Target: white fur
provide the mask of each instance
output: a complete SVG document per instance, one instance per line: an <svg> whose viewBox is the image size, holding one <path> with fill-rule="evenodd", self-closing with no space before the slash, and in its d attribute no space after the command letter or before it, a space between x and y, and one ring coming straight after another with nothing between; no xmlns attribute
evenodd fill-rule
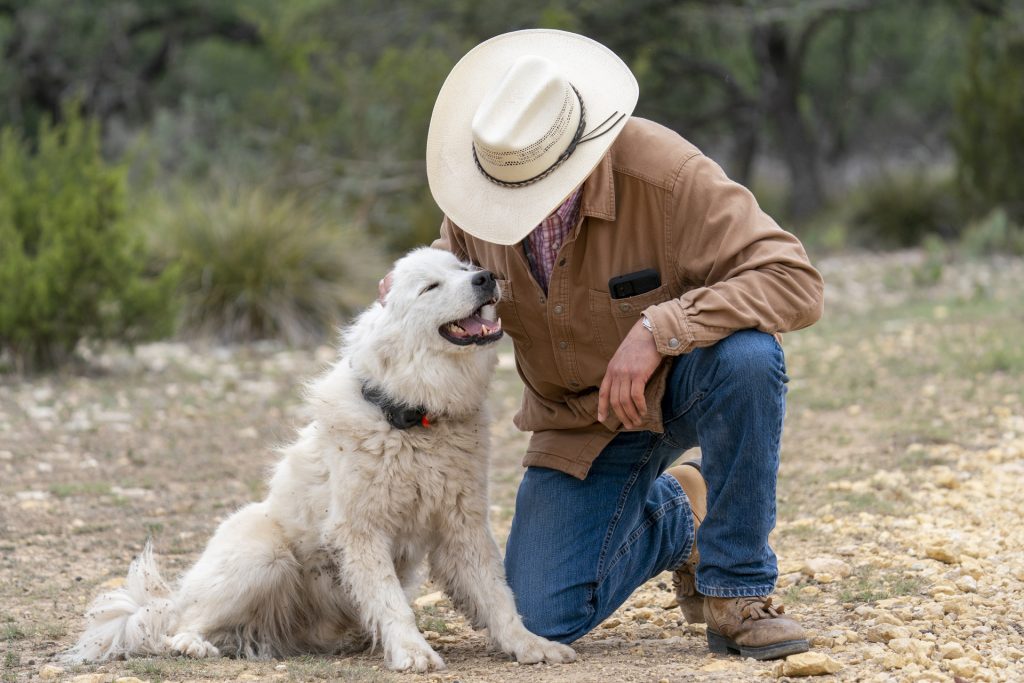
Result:
<svg viewBox="0 0 1024 683"><path fill-rule="evenodd" d="M125 587L98 597L87 615L88 628L65 658L69 661L97 661L130 655L176 653L200 658L225 654L252 657L286 656L309 652L334 653L379 642L390 669L423 671L444 668L444 663L419 632L409 600L420 584L423 559L428 559L430 575L478 627L488 627L492 644L524 663L574 661L574 650L529 633L518 616L489 525L487 493L488 447L487 385L495 363L493 346L454 346L437 332L444 323L468 316L480 305L479 289L470 284L475 272L447 252L420 248L398 262L386 305L373 304L346 332L339 361L308 388L312 419L283 452L271 479L267 499L242 508L219 526L201 557L172 592L161 578L149 545L131 567ZM434 425L397 431L387 423L378 407L362 399L361 384L367 378L392 396L427 408Z"/></svg>

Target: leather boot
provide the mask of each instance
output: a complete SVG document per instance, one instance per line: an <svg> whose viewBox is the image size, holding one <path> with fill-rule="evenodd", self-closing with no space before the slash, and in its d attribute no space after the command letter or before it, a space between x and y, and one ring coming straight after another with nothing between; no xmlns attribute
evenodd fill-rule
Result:
<svg viewBox="0 0 1024 683"><path fill-rule="evenodd" d="M688 461L680 465L669 468L666 472L677 480L689 499L694 519L694 541L691 552L687 560L673 572L672 580L676 595L676 600L687 622L693 624L704 622L704 596L696 591L695 574L699 559L696 538L697 531L706 516L706 502L707 488L702 476L699 461Z"/></svg>
<svg viewBox="0 0 1024 683"><path fill-rule="evenodd" d="M704 600L704 613L707 623L707 640L710 651L719 654L735 653L759 660L777 659L794 654L808 651L809 645L802 627L794 620L784 615L783 605L774 605L771 597L716 598L709 596Z"/></svg>

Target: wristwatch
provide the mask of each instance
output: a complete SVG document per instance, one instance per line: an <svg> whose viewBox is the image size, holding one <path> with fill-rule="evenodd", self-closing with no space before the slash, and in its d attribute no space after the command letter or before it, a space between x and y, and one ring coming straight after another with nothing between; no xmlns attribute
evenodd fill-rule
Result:
<svg viewBox="0 0 1024 683"><path fill-rule="evenodd" d="M653 334L653 330L651 321L649 319L646 315L642 315L641 320L642 326Z"/></svg>

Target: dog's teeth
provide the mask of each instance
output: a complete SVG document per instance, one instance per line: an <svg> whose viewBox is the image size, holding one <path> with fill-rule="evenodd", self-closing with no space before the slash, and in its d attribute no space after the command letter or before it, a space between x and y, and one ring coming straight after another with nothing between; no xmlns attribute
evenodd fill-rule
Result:
<svg viewBox="0 0 1024 683"><path fill-rule="evenodd" d="M486 336L486 335L490 334L491 330L490 329L487 325L482 325L481 327L482 335Z"/></svg>

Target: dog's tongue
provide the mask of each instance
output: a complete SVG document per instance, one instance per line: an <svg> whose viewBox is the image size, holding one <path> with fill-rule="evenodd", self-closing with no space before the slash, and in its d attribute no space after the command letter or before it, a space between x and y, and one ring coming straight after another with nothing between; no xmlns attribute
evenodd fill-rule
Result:
<svg viewBox="0 0 1024 683"><path fill-rule="evenodd" d="M479 315L474 315L458 321L456 324L464 330L468 335L475 336L486 335L482 327L486 324L491 332L498 325L493 321L489 321L483 318Z"/></svg>

